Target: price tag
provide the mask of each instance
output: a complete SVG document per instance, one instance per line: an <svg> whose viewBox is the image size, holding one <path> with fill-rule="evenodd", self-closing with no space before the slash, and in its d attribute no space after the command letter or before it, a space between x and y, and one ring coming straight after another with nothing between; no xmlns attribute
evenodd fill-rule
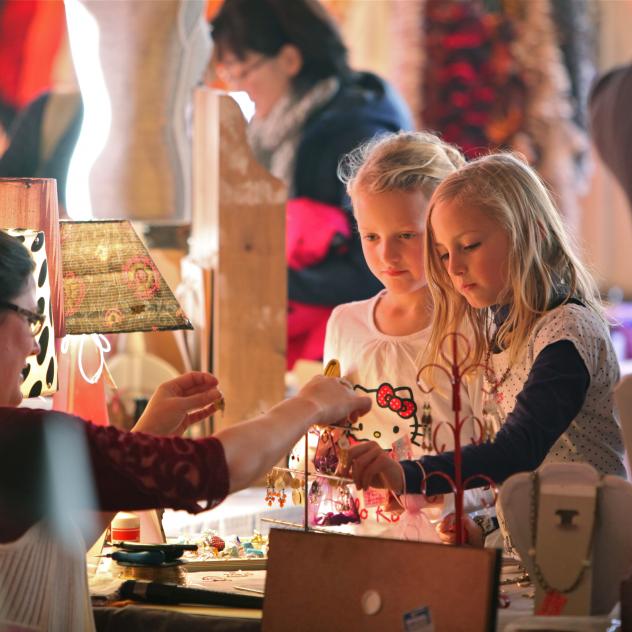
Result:
<svg viewBox="0 0 632 632"><path fill-rule="evenodd" d="M364 507L373 507L382 505L386 507L389 497L389 492L385 490L373 488L368 489L363 491L363 495Z"/></svg>
<svg viewBox="0 0 632 632"><path fill-rule="evenodd" d="M560 616L568 600L564 595L554 590L549 590L546 594L543 600L540 608L536 613L536 615L551 616Z"/></svg>
<svg viewBox="0 0 632 632"><path fill-rule="evenodd" d="M391 455L396 461L411 460L412 458L412 444L409 435L406 435L392 443L392 451Z"/></svg>
<svg viewBox="0 0 632 632"><path fill-rule="evenodd" d="M404 614L403 619L403 626L404 632L434 632L434 626L431 615L430 610L428 606L425 606L411 611Z"/></svg>

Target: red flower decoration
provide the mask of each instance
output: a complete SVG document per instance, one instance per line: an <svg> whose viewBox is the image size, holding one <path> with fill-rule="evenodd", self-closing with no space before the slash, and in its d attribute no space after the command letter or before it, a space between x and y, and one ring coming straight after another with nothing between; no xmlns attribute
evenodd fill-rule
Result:
<svg viewBox="0 0 632 632"><path fill-rule="evenodd" d="M133 290L137 298L141 300L151 299L157 293L160 288L160 275L153 261L147 256L135 256L128 260L125 264L123 269L125 282L129 288Z"/></svg>
<svg viewBox="0 0 632 632"><path fill-rule="evenodd" d="M79 310L83 302L85 296L86 290L84 281L71 271L63 275L64 301L64 316L72 316Z"/></svg>

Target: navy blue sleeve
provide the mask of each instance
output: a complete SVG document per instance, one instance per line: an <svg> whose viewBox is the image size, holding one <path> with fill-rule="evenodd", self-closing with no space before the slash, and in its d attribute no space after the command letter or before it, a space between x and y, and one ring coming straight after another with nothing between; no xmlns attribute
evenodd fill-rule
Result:
<svg viewBox="0 0 632 632"><path fill-rule="evenodd" d="M537 357L522 390L517 397L515 408L508 416L493 442L465 446L462 450L462 468L464 480L476 474L484 474L499 484L515 473L534 470L540 465L555 442L566 429L582 408L590 382L590 377L584 362L572 342L564 339L545 347ZM423 457L420 462L428 475L432 472L442 472L450 477L454 476L454 451L441 454ZM421 471L415 461L403 461L407 491L419 494L421 487ZM447 493L452 491L447 481L441 476L429 476L427 483L427 494ZM485 485L484 480L471 481L470 487Z"/></svg>

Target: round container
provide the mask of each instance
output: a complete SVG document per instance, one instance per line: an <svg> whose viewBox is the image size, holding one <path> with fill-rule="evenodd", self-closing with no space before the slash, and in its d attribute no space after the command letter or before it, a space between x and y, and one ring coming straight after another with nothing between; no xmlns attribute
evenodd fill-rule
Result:
<svg viewBox="0 0 632 632"><path fill-rule="evenodd" d="M119 512L112 521L111 526L111 540L115 541L140 542L140 519L136 514L123 512Z"/></svg>

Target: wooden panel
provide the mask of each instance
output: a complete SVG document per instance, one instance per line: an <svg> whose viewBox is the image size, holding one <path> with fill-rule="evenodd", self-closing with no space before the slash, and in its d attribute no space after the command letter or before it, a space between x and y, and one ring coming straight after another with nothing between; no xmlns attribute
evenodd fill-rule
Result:
<svg viewBox="0 0 632 632"><path fill-rule="evenodd" d="M226 412L215 419L215 430L255 415L269 408L283 398L286 342L287 278L285 258L285 186L256 162L247 142L245 121L235 101L230 97L202 87L196 92L195 103L193 220L191 242L191 258L213 271L211 342L211 369L217 376L226 401Z"/></svg>
<svg viewBox="0 0 632 632"><path fill-rule="evenodd" d="M45 231L46 247L55 329L55 336L59 338L65 335L63 308L63 292L61 260L59 219L56 182L54 179L32 178L0 178L0 228L29 228Z"/></svg>
<svg viewBox="0 0 632 632"><path fill-rule="evenodd" d="M320 632L326 630L343 630L347 632L379 632L422 628L404 626L404 615L424 607L429 608L435 632L484 632L495 629L500 550L450 546L417 542L358 537L336 534L307 533L272 529L270 536L270 548L267 568L262 632ZM377 606L377 612L366 614L364 604Z"/></svg>

